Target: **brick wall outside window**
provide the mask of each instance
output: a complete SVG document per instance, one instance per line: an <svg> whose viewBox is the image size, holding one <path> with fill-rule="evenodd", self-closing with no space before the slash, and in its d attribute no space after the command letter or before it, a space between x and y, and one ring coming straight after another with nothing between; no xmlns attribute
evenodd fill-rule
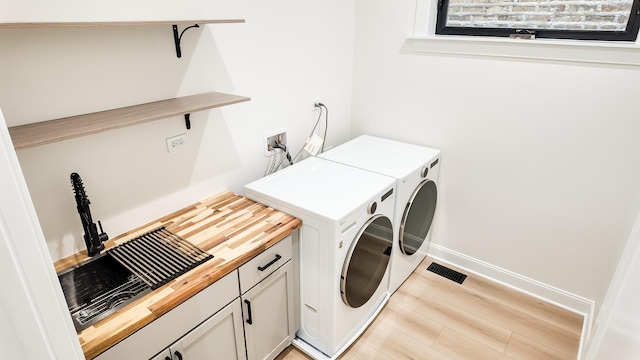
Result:
<svg viewBox="0 0 640 360"><path fill-rule="evenodd" d="M456 27L526 28L539 29L624 31L627 25L629 15L633 0L578 0L574 1L542 0L533 1L523 0L449 0L447 26Z"/></svg>

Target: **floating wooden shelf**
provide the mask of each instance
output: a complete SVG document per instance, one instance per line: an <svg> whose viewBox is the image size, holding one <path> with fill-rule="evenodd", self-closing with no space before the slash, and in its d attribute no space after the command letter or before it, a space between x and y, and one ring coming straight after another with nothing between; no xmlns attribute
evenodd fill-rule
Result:
<svg viewBox="0 0 640 360"><path fill-rule="evenodd" d="M117 22L30 22L8 23L0 23L0 28L21 28L44 27L92 27L131 26L167 25L182 25L205 24L245 23L245 19L226 19L222 20L178 20L156 21L135 21L125 22L121 21Z"/></svg>
<svg viewBox="0 0 640 360"><path fill-rule="evenodd" d="M9 131L16 150L28 148L101 132L134 125L166 118L233 104L251 100L251 98L216 92L209 92L200 94L170 99L104 111L19 126L10 127Z"/></svg>
<svg viewBox="0 0 640 360"><path fill-rule="evenodd" d="M182 35L187 29L201 27L198 25L211 24L244 23L245 19L235 19L213 20L174 20L170 21L166 20L160 21L126 21L104 22L26 22L4 23L0 23L0 29L7 28L31 28L54 27L106 27L129 26L169 25L173 27L173 33L177 57L180 58L182 53L180 43ZM186 25L186 27L181 33L178 28L179 25Z"/></svg>

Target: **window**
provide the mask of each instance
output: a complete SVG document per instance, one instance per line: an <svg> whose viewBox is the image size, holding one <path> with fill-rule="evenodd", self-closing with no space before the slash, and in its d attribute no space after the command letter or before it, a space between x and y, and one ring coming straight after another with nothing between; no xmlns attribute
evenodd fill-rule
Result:
<svg viewBox="0 0 640 360"><path fill-rule="evenodd" d="M543 38L595 40L636 41L640 22L638 13L640 0L439 0L436 24L436 34L451 35L464 35L497 36L527 38Z"/></svg>

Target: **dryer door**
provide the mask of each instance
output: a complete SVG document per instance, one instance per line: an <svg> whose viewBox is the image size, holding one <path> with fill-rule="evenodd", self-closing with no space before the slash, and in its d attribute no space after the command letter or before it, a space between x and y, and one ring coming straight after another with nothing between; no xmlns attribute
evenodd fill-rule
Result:
<svg viewBox="0 0 640 360"><path fill-rule="evenodd" d="M437 191L436 184L431 180L427 179L420 183L412 195L409 201L406 205L401 221L399 233L399 244L401 252L407 255L412 255L419 250L426 238L430 229L435 212L437 197Z"/></svg>
<svg viewBox="0 0 640 360"><path fill-rule="evenodd" d="M345 304L354 308L360 307L370 299L379 287L387 269L391 253L393 233L392 223L388 217L381 215L377 215L365 223L352 244L345 260L341 276L341 295Z"/></svg>

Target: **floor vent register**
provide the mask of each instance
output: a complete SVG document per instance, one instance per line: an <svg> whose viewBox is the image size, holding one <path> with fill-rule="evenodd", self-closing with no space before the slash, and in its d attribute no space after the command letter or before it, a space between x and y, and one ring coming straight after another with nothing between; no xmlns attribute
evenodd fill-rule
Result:
<svg viewBox="0 0 640 360"><path fill-rule="evenodd" d="M457 283L462 284L467 277L467 275L461 273L446 267L434 262L432 262L427 269L427 270L444 277Z"/></svg>

